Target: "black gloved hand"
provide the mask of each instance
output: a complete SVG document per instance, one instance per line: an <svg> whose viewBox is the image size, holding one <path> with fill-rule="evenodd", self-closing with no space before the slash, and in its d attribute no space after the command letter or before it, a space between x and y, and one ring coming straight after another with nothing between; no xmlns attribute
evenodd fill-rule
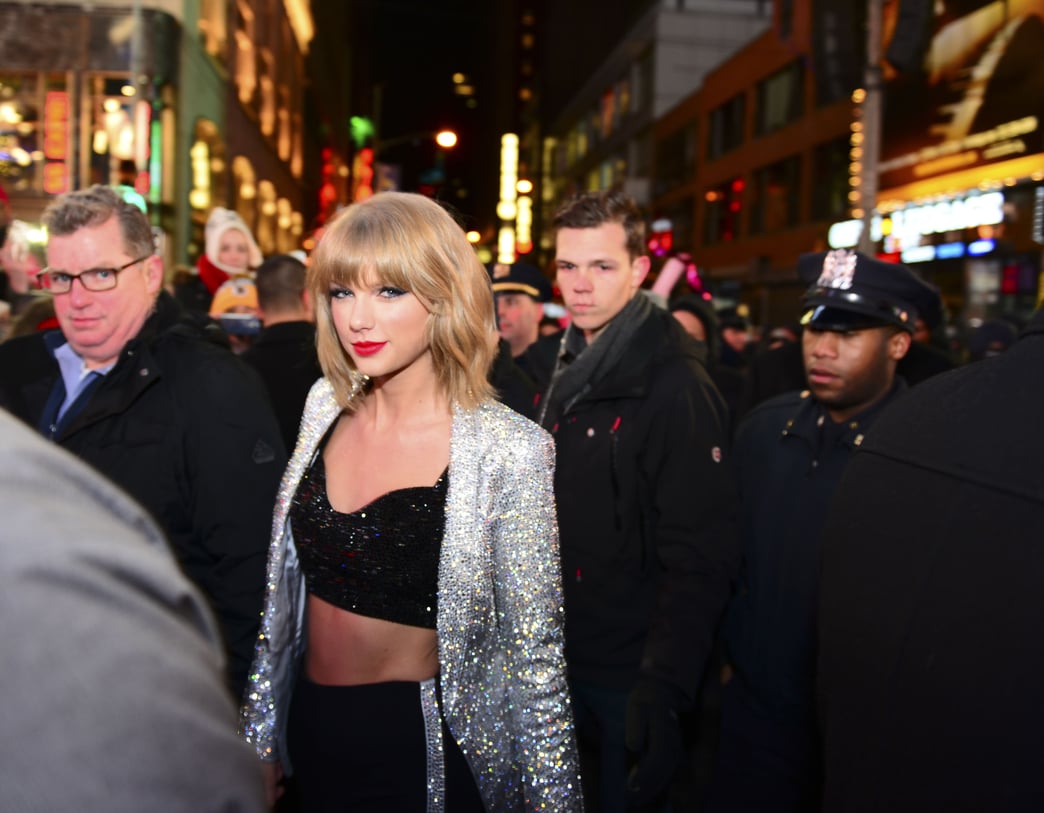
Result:
<svg viewBox="0 0 1044 813"><path fill-rule="evenodd" d="M679 700L677 692L666 685L642 677L629 694L625 720L625 741L627 749L637 758L637 762L631 770L627 785L630 804L640 806L654 801L667 790L682 757L683 747L679 718L676 710Z"/></svg>

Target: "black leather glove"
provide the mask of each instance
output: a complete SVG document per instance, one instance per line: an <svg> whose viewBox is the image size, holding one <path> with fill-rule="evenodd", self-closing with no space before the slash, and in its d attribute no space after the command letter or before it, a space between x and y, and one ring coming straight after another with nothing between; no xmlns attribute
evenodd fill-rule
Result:
<svg viewBox="0 0 1044 813"><path fill-rule="evenodd" d="M637 806L648 804L666 792L683 754L683 744L677 708L679 702L678 693L665 685L649 679L641 678L629 694L625 720L626 747L637 760L629 775L627 785L630 804Z"/></svg>

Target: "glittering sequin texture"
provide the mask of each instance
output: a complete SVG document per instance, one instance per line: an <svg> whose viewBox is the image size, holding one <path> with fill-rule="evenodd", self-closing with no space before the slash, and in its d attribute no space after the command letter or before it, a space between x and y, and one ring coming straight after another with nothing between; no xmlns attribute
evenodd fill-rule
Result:
<svg viewBox="0 0 1044 813"><path fill-rule="evenodd" d="M572 715L565 676L557 525L553 493L554 447L549 435L531 422L499 404L487 403L473 410L454 409L444 531L439 559L437 624L443 712L449 728L471 766L488 811L579 811L583 809ZM265 608L241 718L241 731L263 759L286 759L284 736L287 707L303 647L304 585L288 518L288 508L327 428L340 412L329 383L322 379L310 394L298 443L284 478L274 516Z"/></svg>
<svg viewBox="0 0 1044 813"><path fill-rule="evenodd" d="M404 488L387 493L355 512L338 513L328 501L322 453L317 455L295 493L290 512L292 532L309 593L333 605L352 612L412 626L435 629L436 623L438 556L444 525L445 473L433 487Z"/></svg>

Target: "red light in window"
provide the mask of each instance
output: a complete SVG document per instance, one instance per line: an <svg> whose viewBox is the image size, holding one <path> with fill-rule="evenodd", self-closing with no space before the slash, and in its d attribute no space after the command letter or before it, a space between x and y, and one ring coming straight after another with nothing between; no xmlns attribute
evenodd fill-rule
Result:
<svg viewBox="0 0 1044 813"><path fill-rule="evenodd" d="M737 193L742 192L745 186L744 180L741 178L737 178L732 181L731 186L732 191Z"/></svg>

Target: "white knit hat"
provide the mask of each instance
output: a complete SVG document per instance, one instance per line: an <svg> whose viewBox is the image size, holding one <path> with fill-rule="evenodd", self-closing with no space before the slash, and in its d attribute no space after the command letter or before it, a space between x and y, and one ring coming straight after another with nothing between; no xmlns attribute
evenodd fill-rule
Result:
<svg viewBox="0 0 1044 813"><path fill-rule="evenodd" d="M262 254L253 236L243 220L236 212L222 207L215 207L209 214L205 227L205 254L213 265L231 276L244 275L244 270L229 266L218 261L217 257L221 237L227 229L237 229L246 237L248 246L249 267L252 272L263 262Z"/></svg>

